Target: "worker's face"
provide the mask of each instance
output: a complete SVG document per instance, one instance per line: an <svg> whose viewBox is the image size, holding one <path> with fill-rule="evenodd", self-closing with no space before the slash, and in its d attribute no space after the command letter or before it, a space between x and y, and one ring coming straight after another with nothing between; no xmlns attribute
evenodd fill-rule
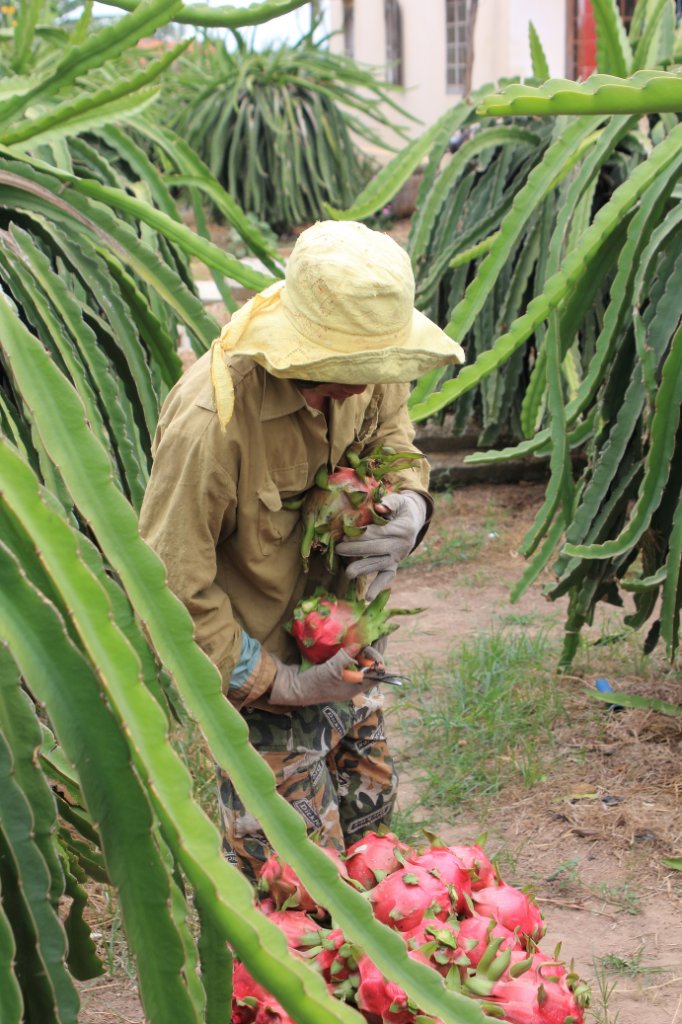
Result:
<svg viewBox="0 0 682 1024"><path fill-rule="evenodd" d="M303 381L297 381L298 388L303 391L307 401L311 404L310 399L314 401L328 398L332 400L342 402L352 396L361 394L366 389L366 385L357 385L333 383L321 383L317 384L313 382Z"/></svg>

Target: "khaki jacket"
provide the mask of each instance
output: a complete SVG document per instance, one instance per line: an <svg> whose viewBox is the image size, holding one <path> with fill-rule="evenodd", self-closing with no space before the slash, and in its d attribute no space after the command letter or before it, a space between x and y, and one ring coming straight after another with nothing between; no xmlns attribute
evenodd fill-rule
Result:
<svg viewBox="0 0 682 1024"><path fill-rule="evenodd" d="M314 476L322 466L338 467L349 446L362 453L380 444L414 452L414 431L405 408L410 386L399 384L368 386L363 394L332 403L329 425L323 414L311 409L291 381L273 378L248 357L235 357L229 365L235 386L235 410L225 432L218 426L207 354L200 358L174 387L163 406L153 446L154 464L141 511L140 532L166 565L168 585L187 608L195 624L195 640L220 670L224 692L239 705L246 695L228 693L229 679L241 655L242 628L268 651L290 664L300 660L294 644L284 627L298 601L320 584L338 591L343 581L332 579L318 556L305 574L300 553L301 529L300 513L283 507L286 500L297 498L314 485ZM422 459L415 468L394 475L399 486L428 494L428 464Z"/></svg>

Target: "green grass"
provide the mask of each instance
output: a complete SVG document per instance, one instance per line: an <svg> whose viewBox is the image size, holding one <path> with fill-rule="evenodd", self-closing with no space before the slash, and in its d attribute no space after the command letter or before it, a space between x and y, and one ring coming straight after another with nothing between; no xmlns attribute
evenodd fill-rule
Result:
<svg viewBox="0 0 682 1024"><path fill-rule="evenodd" d="M181 726L176 728L171 736L171 743L186 765L192 779L194 797L217 828L221 828L218 804L218 791L215 766L199 729L194 721L189 719Z"/></svg>
<svg viewBox="0 0 682 1024"><path fill-rule="evenodd" d="M625 975L635 977L644 975L666 973L667 967L647 965L643 962L646 958L644 945L632 954L622 954L609 953L598 958L597 963L606 973L613 975Z"/></svg>
<svg viewBox="0 0 682 1024"><path fill-rule="evenodd" d="M620 1015L618 1010L612 1010L609 1005L612 996L616 988L617 982L609 980L605 969L601 961L593 960L596 983L592 990L592 996L590 1010L592 1016L596 1024L620 1024Z"/></svg>
<svg viewBox="0 0 682 1024"><path fill-rule="evenodd" d="M601 883L596 890L596 895L606 903L615 907L622 912L625 912L632 915L636 915L642 912L641 905L641 900L639 894L626 883L611 886L606 883Z"/></svg>
<svg viewBox="0 0 682 1024"><path fill-rule="evenodd" d="M554 882L559 892L565 892L581 884L579 871L580 861L575 858L568 858L559 864L545 879L549 882Z"/></svg>
<svg viewBox="0 0 682 1024"><path fill-rule="evenodd" d="M501 630L462 644L440 664L425 660L411 669L412 683L397 695L393 711L408 739L405 757L421 791L425 807L448 806L449 812L466 802L493 796L508 782L521 779L529 787L543 778L543 758L552 747L552 726L565 715L562 697L553 669L557 648L543 632L529 633L516 630Z"/></svg>
<svg viewBox="0 0 682 1024"><path fill-rule="evenodd" d="M435 527L416 551L401 563L404 566L429 570L438 567L463 563L471 561L479 552L484 542L484 535L472 535L464 531L453 533L442 528Z"/></svg>

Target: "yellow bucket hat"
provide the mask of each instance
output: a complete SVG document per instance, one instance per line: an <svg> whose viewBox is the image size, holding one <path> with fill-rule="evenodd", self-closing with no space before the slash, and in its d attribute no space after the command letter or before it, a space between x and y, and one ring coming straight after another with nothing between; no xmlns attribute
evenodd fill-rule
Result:
<svg viewBox="0 0 682 1024"><path fill-rule="evenodd" d="M236 312L213 343L211 371L219 417L224 426L232 416L234 397L226 356L248 355L275 377L298 378L328 383L357 384L409 382L435 367L466 361L462 348L431 320L414 308L415 283L409 256L389 235L371 229L358 222L323 221L311 226L300 235L286 265L285 278L255 296Z"/></svg>

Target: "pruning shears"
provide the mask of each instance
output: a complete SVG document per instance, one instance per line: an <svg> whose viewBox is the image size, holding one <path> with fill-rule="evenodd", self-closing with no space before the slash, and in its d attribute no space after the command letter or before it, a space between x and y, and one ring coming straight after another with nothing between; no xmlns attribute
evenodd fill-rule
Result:
<svg viewBox="0 0 682 1024"><path fill-rule="evenodd" d="M380 662L358 658L359 669L345 669L343 675L344 681L361 683L366 680L370 680L376 683L385 683L391 685L400 686L411 681L408 676L387 671L384 665Z"/></svg>

